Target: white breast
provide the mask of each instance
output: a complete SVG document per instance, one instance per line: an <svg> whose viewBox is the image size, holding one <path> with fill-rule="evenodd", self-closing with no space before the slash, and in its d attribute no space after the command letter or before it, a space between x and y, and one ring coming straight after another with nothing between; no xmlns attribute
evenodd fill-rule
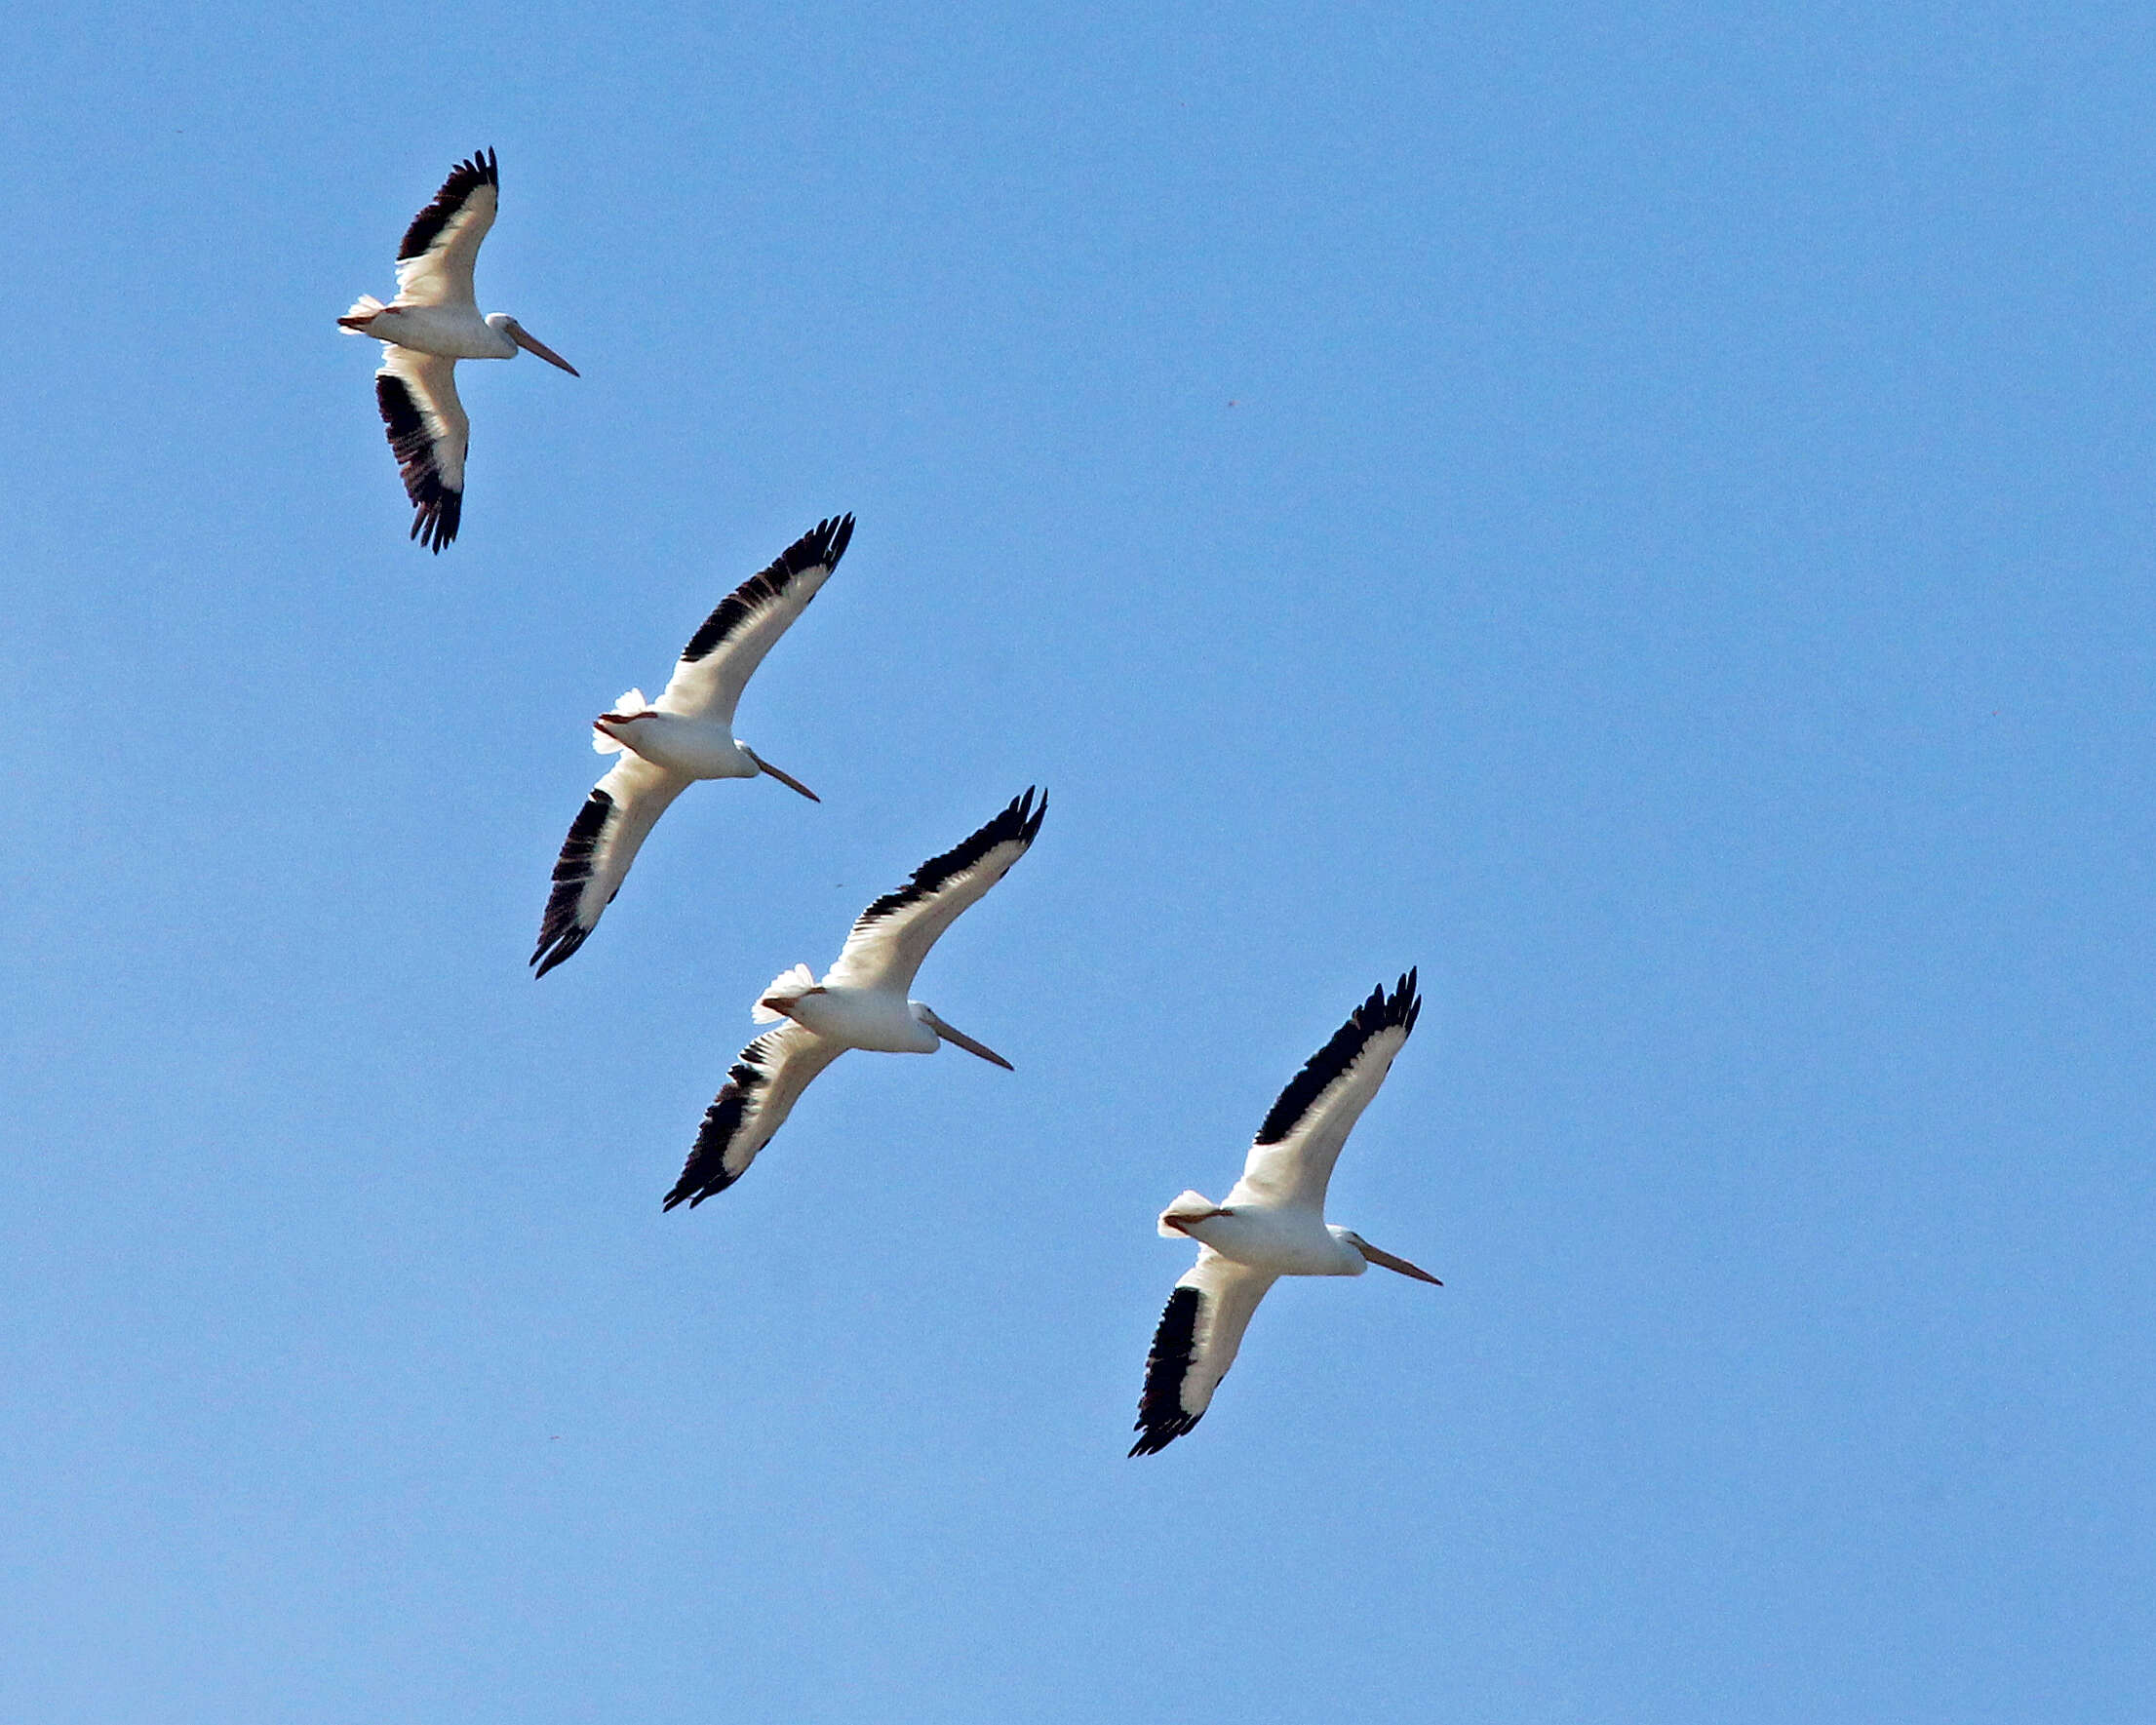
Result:
<svg viewBox="0 0 2156 1725"><path fill-rule="evenodd" d="M759 768L724 728L669 713L649 712L618 724L602 723L598 727L655 764L693 779L744 778L757 776Z"/></svg>
<svg viewBox="0 0 2156 1725"><path fill-rule="evenodd" d="M1234 1262L1275 1274L1329 1275L1357 1274L1364 1267L1359 1255L1333 1235L1318 1215L1300 1208L1247 1203L1233 1205L1230 1214L1185 1223L1184 1232Z"/></svg>
<svg viewBox="0 0 2156 1725"><path fill-rule="evenodd" d="M936 1034L913 1015L907 1001L893 993L835 986L804 995L793 1002L791 1015L807 1029L857 1049L892 1052L933 1052L940 1046Z"/></svg>
<svg viewBox="0 0 2156 1725"><path fill-rule="evenodd" d="M458 308L425 305L391 306L376 316L367 332L410 349L454 359L501 359L513 357L518 350L514 341L486 324L475 312Z"/></svg>

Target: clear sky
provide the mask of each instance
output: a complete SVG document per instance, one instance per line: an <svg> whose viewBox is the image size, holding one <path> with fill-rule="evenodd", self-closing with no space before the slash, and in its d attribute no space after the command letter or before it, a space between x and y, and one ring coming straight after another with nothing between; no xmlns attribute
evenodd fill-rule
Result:
<svg viewBox="0 0 2156 1725"><path fill-rule="evenodd" d="M857 1721L2145 1721L2156 1714L2151 1095L2156 482L2156 21L2144 5L1688 6L412 6L17 8L0 27L8 250L4 679L15 746L0 1215L0 1718L57 1725ZM1183 1187L1220 1194L1276 1090L1373 984L1419 963L1429 1007L1334 1180L1332 1216L1445 1277L1282 1284L1198 1431L1151 1461L1124 1459L1148 1339L1188 1255L1153 1217ZM858 908L1036 781L1053 796L1040 843L935 952L917 992L1017 1064L849 1055L737 1187L691 1214L658 1208L770 976L830 960ZM586 726L622 688L656 686L704 612L805 527L851 509L847 560L753 686L738 728L826 802L762 782L697 787L664 821L591 944L536 986L526 968L557 846L598 769ZM457 156L497 148L503 200L478 287L580 368L464 367L475 436L460 541L420 552L372 402L372 346L333 329Z"/></svg>

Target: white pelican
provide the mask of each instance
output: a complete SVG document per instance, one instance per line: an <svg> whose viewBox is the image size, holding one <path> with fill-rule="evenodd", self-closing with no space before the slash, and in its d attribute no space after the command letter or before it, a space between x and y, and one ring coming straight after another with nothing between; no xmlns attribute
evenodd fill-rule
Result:
<svg viewBox="0 0 2156 1725"><path fill-rule="evenodd" d="M656 703L633 687L594 723L594 751L623 757L597 783L569 830L553 872L553 883L531 963L540 977L579 949L621 885L638 850L660 814L695 779L746 778L766 774L814 802L815 794L731 735L735 708L745 686L774 643L796 620L835 568L849 542L855 520L850 514L821 522L722 602L693 635Z"/></svg>
<svg viewBox="0 0 2156 1725"><path fill-rule="evenodd" d="M1279 1275L1361 1275L1372 1263L1435 1285L1437 1278L1323 1219L1325 1193L1333 1166L1353 1124L1378 1090L1420 1014L1415 970L1408 971L1389 998L1381 985L1282 1091L1259 1129L1242 1176L1222 1205L1187 1190L1157 1218L1160 1235L1198 1241L1198 1261L1175 1285L1151 1348L1131 1456L1156 1453L1200 1421L1261 1299Z"/></svg>
<svg viewBox="0 0 2156 1725"><path fill-rule="evenodd" d="M363 294L337 323L348 333L371 334L387 344L384 362L375 374L378 407L414 513L411 535L438 553L455 537L459 524L470 425L455 389L454 367L459 359L511 359L522 347L575 376L576 370L503 312L480 316L472 281L478 249L495 219L498 198L498 166L490 149L458 164L406 231L397 260L397 296L387 304Z"/></svg>
<svg viewBox="0 0 2156 1725"><path fill-rule="evenodd" d="M707 1113L681 1177L663 1201L667 1211L686 1200L691 1207L732 1185L775 1133L807 1084L847 1048L932 1054L945 1040L1009 1071L1009 1061L947 1024L926 1004L906 998L924 957L960 913L980 899L1031 846L1044 817L1046 800L1031 788L960 844L921 865L904 886L874 901L856 921L838 959L819 983L803 963L778 977L764 992L752 1016L758 1022L788 1021L745 1047Z"/></svg>

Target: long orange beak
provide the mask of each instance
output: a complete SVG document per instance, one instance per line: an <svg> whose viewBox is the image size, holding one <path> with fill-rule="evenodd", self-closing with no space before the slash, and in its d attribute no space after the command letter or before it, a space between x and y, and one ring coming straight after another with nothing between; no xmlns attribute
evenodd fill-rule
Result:
<svg viewBox="0 0 2156 1725"><path fill-rule="evenodd" d="M1355 1243L1360 1253L1368 1262L1433 1285L1443 1285L1439 1279L1403 1259L1379 1249L1357 1238Z"/></svg>
<svg viewBox="0 0 2156 1725"><path fill-rule="evenodd" d="M1015 1071L1009 1061L978 1041L954 1029L932 1012L923 1007L922 1012L925 1021L941 1039L959 1047L1007 1071Z"/></svg>
<svg viewBox="0 0 2156 1725"><path fill-rule="evenodd" d="M573 376L580 376L576 370L559 355L532 336L519 325L511 324L508 333L517 344Z"/></svg>
<svg viewBox="0 0 2156 1725"><path fill-rule="evenodd" d="M744 751L762 771L809 800L820 803L820 798L804 784L787 773L773 765L753 751L744 747Z"/></svg>

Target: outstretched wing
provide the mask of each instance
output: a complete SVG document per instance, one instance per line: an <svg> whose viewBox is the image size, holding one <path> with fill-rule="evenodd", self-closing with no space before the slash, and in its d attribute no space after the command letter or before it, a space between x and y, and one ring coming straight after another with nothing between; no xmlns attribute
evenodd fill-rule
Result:
<svg viewBox="0 0 2156 1725"><path fill-rule="evenodd" d="M414 514L411 536L438 553L455 537L459 524L470 425L454 385L455 360L389 344L375 375L378 408Z"/></svg>
<svg viewBox="0 0 2156 1725"><path fill-rule="evenodd" d="M577 952L618 890L640 847L660 815L690 781L627 751L594 787L569 830L553 872L553 883L531 963L539 977Z"/></svg>
<svg viewBox="0 0 2156 1725"><path fill-rule="evenodd" d="M1330 1174L1355 1121L1382 1085L1392 1061L1414 1027L1421 1007L1414 969L1402 975L1390 998L1380 985L1283 1090L1261 1125L1240 1181L1225 1201L1230 1206L1252 1199L1312 1207L1321 1214Z"/></svg>
<svg viewBox="0 0 2156 1725"><path fill-rule="evenodd" d="M1176 1283L1151 1347L1135 1429L1139 1435L1129 1455L1155 1454L1196 1427L1208 1407L1214 1392L1234 1361L1252 1314L1277 1276L1236 1263L1202 1245L1196 1265Z"/></svg>
<svg viewBox="0 0 2156 1725"><path fill-rule="evenodd" d="M663 1202L668 1211L686 1200L691 1207L726 1189L737 1180L784 1121L806 1085L844 1050L842 1045L790 1021L749 1043L727 1074L727 1080L708 1110L681 1176Z"/></svg>
<svg viewBox="0 0 2156 1725"><path fill-rule="evenodd" d="M836 567L849 542L855 520L850 514L820 522L766 568L730 593L695 632L654 706L658 711L689 717L730 728L735 708L745 685L775 642L795 621Z"/></svg>
<svg viewBox="0 0 2156 1725"><path fill-rule="evenodd" d="M397 265L399 304L476 308L474 266L479 247L494 221L498 203L498 173L494 153L489 149L455 165L431 203L414 217L403 238Z"/></svg>
<svg viewBox="0 0 2156 1725"><path fill-rule="evenodd" d="M983 896L1030 847L1045 815L1045 794L1035 805L1035 788L1031 788L955 848L922 864L904 886L876 900L856 921L840 956L822 981L827 986L874 987L904 992L910 988L925 956L958 916Z"/></svg>

